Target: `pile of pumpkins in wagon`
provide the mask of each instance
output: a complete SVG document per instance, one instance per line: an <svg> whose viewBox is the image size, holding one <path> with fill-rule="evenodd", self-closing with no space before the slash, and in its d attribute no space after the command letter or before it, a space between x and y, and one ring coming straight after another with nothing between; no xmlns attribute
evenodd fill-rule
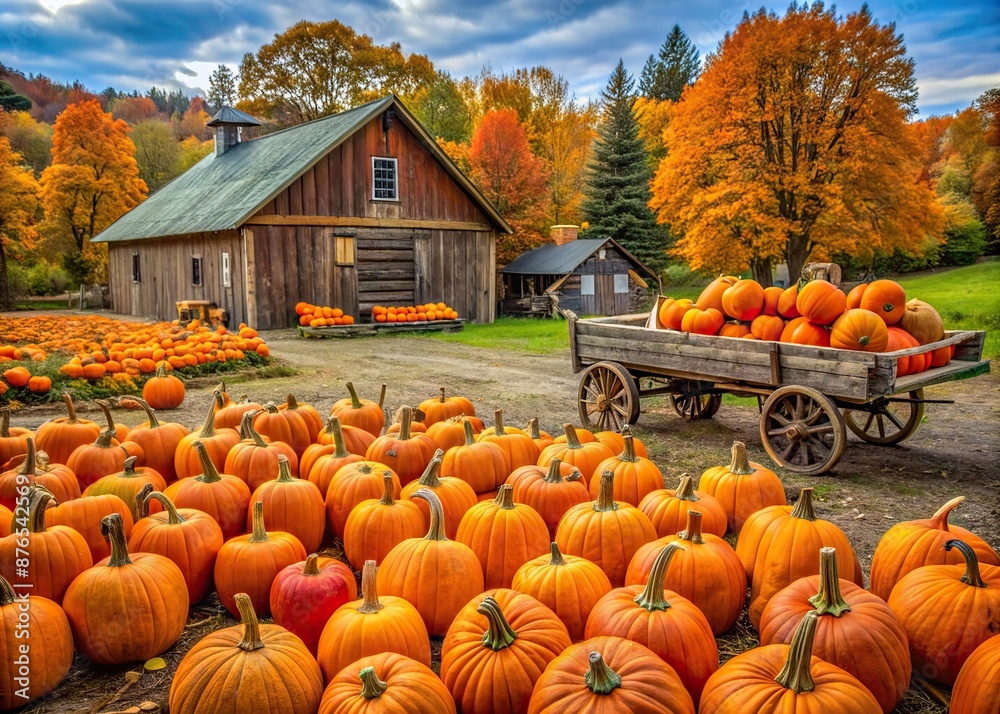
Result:
<svg viewBox="0 0 1000 714"><path fill-rule="evenodd" d="M658 303L656 327L697 334L770 341L879 353L906 350L940 341L945 335L943 320L934 307L916 298L908 300L904 289L898 282L886 279L859 284L847 294L829 280L815 279L796 283L787 288L763 287L754 280L722 275L707 285L696 300L667 298ZM949 345L897 358L897 376L922 372L927 369L947 365L954 353L954 346Z"/></svg>
<svg viewBox="0 0 1000 714"><path fill-rule="evenodd" d="M539 712L890 712L907 692L912 672L952 688L951 712L995 712L1000 684L1000 572L997 555L982 538L947 521L958 497L927 518L891 526L876 548L866 591L859 561L843 531L824 517L807 487L790 506L779 478L734 443L730 462L668 484L632 431L591 433L567 423L557 438L540 430L535 418L523 429L507 426L499 409L487 429L469 399L442 394L388 418L382 408L348 385L350 397L336 402L327 416L290 396L285 404L233 401L219 388L196 430L161 419L139 396L104 405L106 425L71 416L45 422L33 433L4 425L0 456L8 469L0 478L0 607L2 613L0 710L19 706L59 686L77 650L97 666L147 661L170 650L184 630L190 606L213 594L240 624L208 633L177 662L168 697L172 714L247 712L300 714L346 712L472 713ZM731 630L746 607L762 644L721 663L715 636ZM114 422L111 406L144 408L149 421L130 430ZM342 544L343 558L323 557L321 545ZM440 643L440 675L432 669L431 638ZM723 538L738 533L735 549Z"/></svg>

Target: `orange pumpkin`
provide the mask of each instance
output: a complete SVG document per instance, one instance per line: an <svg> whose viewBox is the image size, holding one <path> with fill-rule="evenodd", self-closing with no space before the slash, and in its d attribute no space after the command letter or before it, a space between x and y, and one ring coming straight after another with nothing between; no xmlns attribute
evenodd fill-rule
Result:
<svg viewBox="0 0 1000 714"><path fill-rule="evenodd" d="M502 409L497 409L494 414L495 418L494 427L482 431L476 439L480 442L486 442L494 444L500 447L505 455L506 463L506 473L497 474L496 484L495 488L505 481L510 472L523 466L536 463L540 455L540 451L531 437L521 430L514 427L508 429L504 423ZM477 492L482 493L477 487Z"/></svg>
<svg viewBox="0 0 1000 714"><path fill-rule="evenodd" d="M454 699L439 677L426 665L404 656L390 652L384 652L357 660L348 665L331 680L320 703L319 714L342 714L368 712L406 712L410 714L455 714L456 710Z"/></svg>
<svg viewBox="0 0 1000 714"><path fill-rule="evenodd" d="M783 486L774 472L748 459L745 445L741 442L734 442L731 449L732 458L730 465L709 468L702 474L699 484L701 491L716 498L726 510L729 531L738 533L742 527L744 522L752 513L771 505L785 505L786 499Z"/></svg>
<svg viewBox="0 0 1000 714"><path fill-rule="evenodd" d="M7 463L12 458L25 454L28 449L27 439L36 437L30 429L10 426L10 411L9 406L1 406L0 411L0 466Z"/></svg>
<svg viewBox="0 0 1000 714"><path fill-rule="evenodd" d="M542 518L549 530L550 536L554 534L560 520L568 508L574 505L590 501L591 497L579 471L571 466L564 466L558 458L554 458L547 467L532 465L523 467L512 472L505 482L512 486L512 499L517 503L523 503L534 509Z"/></svg>
<svg viewBox="0 0 1000 714"><path fill-rule="evenodd" d="M738 281L724 291L722 297L722 307L724 313L735 320L749 322L762 312L764 307L764 290L761 285L754 280L745 279Z"/></svg>
<svg viewBox="0 0 1000 714"><path fill-rule="evenodd" d="M424 413L423 424L428 427L438 422L457 416L475 416L475 408L471 401L464 397L458 396L446 397L446 388L441 386L439 397L425 400L419 404L419 410Z"/></svg>
<svg viewBox="0 0 1000 714"><path fill-rule="evenodd" d="M169 483L176 479L175 452L182 439L191 432L183 425L175 422L159 422L150 406L142 399L130 396L123 396L118 399L119 405L138 404L146 413L148 421L130 429L128 440L140 446L143 452L143 461L145 465L154 469Z"/></svg>
<svg viewBox="0 0 1000 714"><path fill-rule="evenodd" d="M122 472L106 475L87 487L83 494L84 497L96 496L104 494L114 494L131 507L134 520L139 518L134 499L147 483L155 490L161 492L166 489L166 482L158 472L148 467L136 467L136 456L130 456L124 460Z"/></svg>
<svg viewBox="0 0 1000 714"><path fill-rule="evenodd" d="M155 376L149 379L143 386L143 398L153 409L174 409L180 406L184 399L186 391L184 383L177 377L166 373L166 363L161 361L157 366Z"/></svg>
<svg viewBox="0 0 1000 714"><path fill-rule="evenodd" d="M309 423L299 410L279 410L273 402L268 402L263 410L257 413L253 419L253 426L261 435L269 438L272 443L281 442L291 447L296 457L296 473L298 459L312 442Z"/></svg>
<svg viewBox="0 0 1000 714"><path fill-rule="evenodd" d="M860 283L851 290L847 295L847 309L853 309L860 308L863 295L868 286L868 283Z"/></svg>
<svg viewBox="0 0 1000 714"><path fill-rule="evenodd" d="M660 470L651 460L637 455L630 426L626 425L623 428L623 450L619 455L604 460L597 466L592 475L589 488L591 498L596 499L600 485L600 475L606 470L614 473L614 488L613 497L615 501L621 501L637 507L646 495L660 488L663 483L663 476Z"/></svg>
<svg viewBox="0 0 1000 714"><path fill-rule="evenodd" d="M784 290L778 300L777 307L777 314L787 319L793 319L801 316L796 306L799 288L799 283L794 283L788 288Z"/></svg>
<svg viewBox="0 0 1000 714"><path fill-rule="evenodd" d="M286 532L298 538L307 552L314 552L320 547L325 529L325 504L318 488L310 481L292 477L290 462L285 456L277 456L278 478L264 482L256 488L251 497L251 503L262 502L264 506L264 524L267 529ZM252 514L247 515L247 530L252 529Z"/></svg>
<svg viewBox="0 0 1000 714"><path fill-rule="evenodd" d="M941 367L947 365L951 360L955 351L955 345L950 345L934 349L930 354L930 367Z"/></svg>
<svg viewBox="0 0 1000 714"><path fill-rule="evenodd" d="M680 330L683 316L686 312L694 307L693 301L689 299L679 299L667 298L661 305L658 312L658 316L660 324L667 329Z"/></svg>
<svg viewBox="0 0 1000 714"><path fill-rule="evenodd" d="M786 324L780 336L780 342L823 347L830 347L830 331L825 327L811 322L805 317L799 317L793 319Z"/></svg>
<svg viewBox="0 0 1000 714"><path fill-rule="evenodd" d="M497 489L504 481L511 470L509 455L500 444L489 441L477 441L471 422L465 420L463 424L464 440L463 444L448 449L444 454L440 468L442 475L463 480L477 493L485 493ZM437 422L434 426L447 422ZM501 421L501 433L503 429Z"/></svg>
<svg viewBox="0 0 1000 714"><path fill-rule="evenodd" d="M32 376L28 381L28 389L33 393L40 394L44 394L50 391L52 386L52 383L50 378L46 376Z"/></svg>
<svg viewBox="0 0 1000 714"><path fill-rule="evenodd" d="M767 316L779 316L779 312L778 307L781 296L784 292L782 288L774 286L763 288L764 298L763 310L761 314Z"/></svg>
<svg viewBox="0 0 1000 714"><path fill-rule="evenodd" d="M695 308L686 312L682 320L681 329L686 332L707 335L715 335L722 327L725 321L723 313L715 308L710 307L706 309Z"/></svg>
<svg viewBox="0 0 1000 714"><path fill-rule="evenodd" d="M887 326L895 325L902 319L906 303L905 290L896 281L882 279L874 281L861 290L858 302L859 308L868 310L878 315ZM859 288L854 288L853 293Z"/></svg>
<svg viewBox="0 0 1000 714"><path fill-rule="evenodd" d="M114 438L115 426L109 410L106 403L100 400L95 401L105 413L109 427L102 429L94 443L77 447L71 455L66 464L68 468L75 473L81 489L85 489L102 477L122 470L126 454L120 449L118 441Z"/></svg>
<svg viewBox="0 0 1000 714"><path fill-rule="evenodd" d="M884 352L893 352L920 347L916 339L899 327L894 326L887 329L887 342ZM896 369L896 377L922 372L930 362L929 355L923 354L914 354L897 358Z"/></svg>
<svg viewBox="0 0 1000 714"><path fill-rule="evenodd" d="M464 424L467 420L470 424L475 435L479 433L484 429L474 421L464 416L450 418L436 423L427 428L426 434L434 441L438 448L446 452L453 447L464 445L466 440Z"/></svg>
<svg viewBox="0 0 1000 714"><path fill-rule="evenodd" d="M307 448L300 463L300 477L307 478L316 484L325 499L331 480L340 468L349 464L364 461L364 455L347 450L345 437L338 417L331 417L324 431L329 430L333 440L333 444L314 444ZM347 427L349 433L365 435L370 441L374 441L374 437L359 428Z"/></svg>
<svg viewBox="0 0 1000 714"><path fill-rule="evenodd" d="M195 445L200 444L216 469L223 469L229 452L241 439L239 433L234 429L226 427L217 428L215 424L216 409L221 394L217 389L213 395L206 418L200 430L184 436L178 443L174 456L175 471L178 479L183 479L205 473L200 452Z"/></svg>
<svg viewBox="0 0 1000 714"><path fill-rule="evenodd" d="M385 464L394 471L402 485L417 479L423 473L437 448L433 440L424 433L411 433L410 427L412 416L411 408L404 406L399 434L389 434L376 438L368 448L365 459Z"/></svg>
<svg viewBox="0 0 1000 714"><path fill-rule="evenodd" d="M724 309L722 302L723 293L730 287L737 283L739 279L733 276L726 276L722 275L714 280L705 287L695 302L696 307L701 310L714 309L722 313Z"/></svg>
<svg viewBox="0 0 1000 714"><path fill-rule="evenodd" d="M724 536L727 529L728 521L725 508L715 497L704 492L695 490L693 478L687 473L681 475L677 490L667 489L665 478L663 487L647 494L638 505L651 521L659 537L673 536L687 525L687 512L694 510L703 514L702 523L705 532L720 537Z"/></svg>
<svg viewBox="0 0 1000 714"><path fill-rule="evenodd" d="M396 485L390 470L383 473L383 493L381 498L362 501L351 510L346 521L344 533L344 552L350 564L359 570L366 560L383 561L390 550L399 543L408 538L419 538L426 530L423 514L414 501L404 499L398 500L394 497Z"/></svg>
<svg viewBox="0 0 1000 714"><path fill-rule="evenodd" d="M279 411L289 411L295 413L302 418L306 425L309 436L309 442L314 443L318 441L319 435L324 427L324 422L322 417L316 408L311 405L304 403L300 404L293 394L288 394L286 398L286 403L279 406Z"/></svg>
<svg viewBox="0 0 1000 714"><path fill-rule="evenodd" d="M30 371L24 367L19 366L7 370L3 372L3 377L11 387L18 388L22 388L27 386L32 376Z"/></svg>
<svg viewBox="0 0 1000 714"><path fill-rule="evenodd" d="M193 447L201 462L202 473L192 478L183 478L168 486L164 492L179 508L191 508L200 510L211 516L220 526L224 536L228 540L245 532L245 523L251 495L250 489L244 481L230 474L220 474L201 441L195 441Z"/></svg>
<svg viewBox="0 0 1000 714"><path fill-rule="evenodd" d="M347 382L346 386L350 395L349 398L338 400L331 409L330 416L338 416L342 425L360 428L376 437L380 434L385 423L385 415L383 411L383 402L386 388L386 384L382 385L381 395L378 402L359 398L352 382Z"/></svg>
<svg viewBox="0 0 1000 714"><path fill-rule="evenodd" d="M93 443L100 433L101 426L90 420L77 418L72 399L68 393L62 394L66 407L68 416L64 418L58 418L47 421L37 428L35 437L37 451L45 451L51 463L56 464L66 464L74 450L79 446Z"/></svg>
<svg viewBox="0 0 1000 714"><path fill-rule="evenodd" d="M223 471L237 477L246 482L251 491L255 491L264 483L279 478L279 460L285 458L291 475L298 475L298 459L293 449L288 443L280 441L266 441L254 426L255 411L245 412L241 426L241 440L231 448L226 458Z"/></svg>
<svg viewBox="0 0 1000 714"><path fill-rule="evenodd" d="M990 696L1000 690L1000 634L991 637L976 648L963 665L952 689L949 705L949 714L991 714L991 708L995 709Z"/></svg>
<svg viewBox="0 0 1000 714"><path fill-rule="evenodd" d="M830 346L834 348L854 350L869 352L883 352L888 343L888 331L884 322L880 316L873 312L862 308L847 310L836 319L831 327L830 334Z"/></svg>
<svg viewBox="0 0 1000 714"><path fill-rule="evenodd" d="M755 318L750 326L750 333L755 337L760 340L776 341L780 340L785 324L784 320L780 317L763 314Z"/></svg>
<svg viewBox="0 0 1000 714"><path fill-rule="evenodd" d="M718 330L718 335L723 337L742 338L752 333L749 326L740 322L727 322Z"/></svg>
<svg viewBox="0 0 1000 714"><path fill-rule="evenodd" d="M104 494L71 500L49 509L45 515L46 524L50 526L61 525L72 528L82 535L90 548L93 562L97 563L111 553L111 548L108 540L101 527L101 521L105 516L116 514L121 517L126 538L130 534L134 521L131 506L115 494Z"/></svg>
<svg viewBox="0 0 1000 714"><path fill-rule="evenodd" d="M799 290L796 300L796 308L799 313L813 323L820 325L830 325L847 309L846 296L836 285L824 280L812 280Z"/></svg>
<svg viewBox="0 0 1000 714"><path fill-rule="evenodd" d="M19 497L19 488L23 485L26 476L29 483L46 488L58 503L80 498L81 492L76 476L68 467L56 464L50 466L44 453L37 453L35 449L35 439L28 437L27 442L27 451L22 462L12 469L0 474L0 505L11 511L15 510Z"/></svg>
<svg viewBox="0 0 1000 714"><path fill-rule="evenodd" d="M577 468L588 488L591 478L600 464L605 460L615 455L611 448L596 439L585 443L579 437L578 432L571 423L564 424L565 442L556 441L541 452L537 461L538 466L548 466L553 459L559 459L564 465Z"/></svg>

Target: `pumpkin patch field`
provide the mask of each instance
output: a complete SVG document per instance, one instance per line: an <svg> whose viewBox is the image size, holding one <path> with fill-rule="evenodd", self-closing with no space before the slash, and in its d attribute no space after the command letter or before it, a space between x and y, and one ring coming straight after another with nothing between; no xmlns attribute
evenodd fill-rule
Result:
<svg viewBox="0 0 1000 714"><path fill-rule="evenodd" d="M575 423L577 382L564 351L544 355L410 337L384 337L329 343L282 331L262 335L274 356L298 374L239 383L192 384L178 409L155 409L139 390L101 400L74 399L72 416L61 403L3 414L6 436L0 439L0 600L7 632L4 672L17 673L15 594L30 591L30 712L450 712L711 712L796 711L809 699L815 711L926 713L965 712L1000 695L997 670L1000 598L1000 465L1000 381L994 375L927 388L927 398L944 399L906 446L886 449L855 441L831 474L812 478L777 469L761 448L755 407L726 403L712 421L684 422L663 401L646 403L640 422L620 432L588 432ZM8 692L0 686L0 712L21 705ZM23 526L6 514L26 504Z"/></svg>

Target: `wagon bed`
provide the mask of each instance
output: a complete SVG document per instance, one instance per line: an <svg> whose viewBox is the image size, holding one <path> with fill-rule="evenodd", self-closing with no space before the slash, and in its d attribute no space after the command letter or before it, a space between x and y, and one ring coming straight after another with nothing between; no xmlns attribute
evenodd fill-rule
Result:
<svg viewBox="0 0 1000 714"><path fill-rule="evenodd" d="M758 397L761 409L761 436L766 451L782 466L801 473L820 474L833 467L846 445L846 427L869 443L888 445L898 443L914 432L924 413L923 387L989 372L989 361L981 359L985 331L948 331L943 340L929 345L888 353L870 353L776 342L703 335L646 327L648 314L582 319L564 310L569 322L569 338L574 372L582 372L579 395L580 418L585 424L602 428L619 428L638 419L640 398L665 393L676 411L687 420L711 417L719 407L723 393ZM952 345L956 348L950 364L897 378L897 358Z"/></svg>

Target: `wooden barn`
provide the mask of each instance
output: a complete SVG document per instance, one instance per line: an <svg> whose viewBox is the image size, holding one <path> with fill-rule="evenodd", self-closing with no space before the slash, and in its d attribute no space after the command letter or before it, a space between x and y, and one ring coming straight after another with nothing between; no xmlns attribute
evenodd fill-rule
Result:
<svg viewBox="0 0 1000 714"><path fill-rule="evenodd" d="M510 226L470 180L453 163L396 96L389 96L351 110L243 142L242 131L259 123L244 113L225 106L209 124L215 128L215 151L137 206L93 239L109 244L109 283L115 312L164 319L175 319L177 300L212 301L227 311L230 326L244 322L264 330L296 325L294 306L299 301L338 307L362 322L369 319L372 305L446 302L464 318L491 323L495 313L496 233L511 232Z"/></svg>
<svg viewBox="0 0 1000 714"><path fill-rule="evenodd" d="M504 289L502 308L503 314L545 316L554 312L550 295L557 297L559 306L581 315L613 315L628 314L636 310L636 302L645 295L648 288L647 279L657 280L655 273L613 239L577 239L578 226L553 226L551 230L552 242L521 255L501 270Z"/></svg>

